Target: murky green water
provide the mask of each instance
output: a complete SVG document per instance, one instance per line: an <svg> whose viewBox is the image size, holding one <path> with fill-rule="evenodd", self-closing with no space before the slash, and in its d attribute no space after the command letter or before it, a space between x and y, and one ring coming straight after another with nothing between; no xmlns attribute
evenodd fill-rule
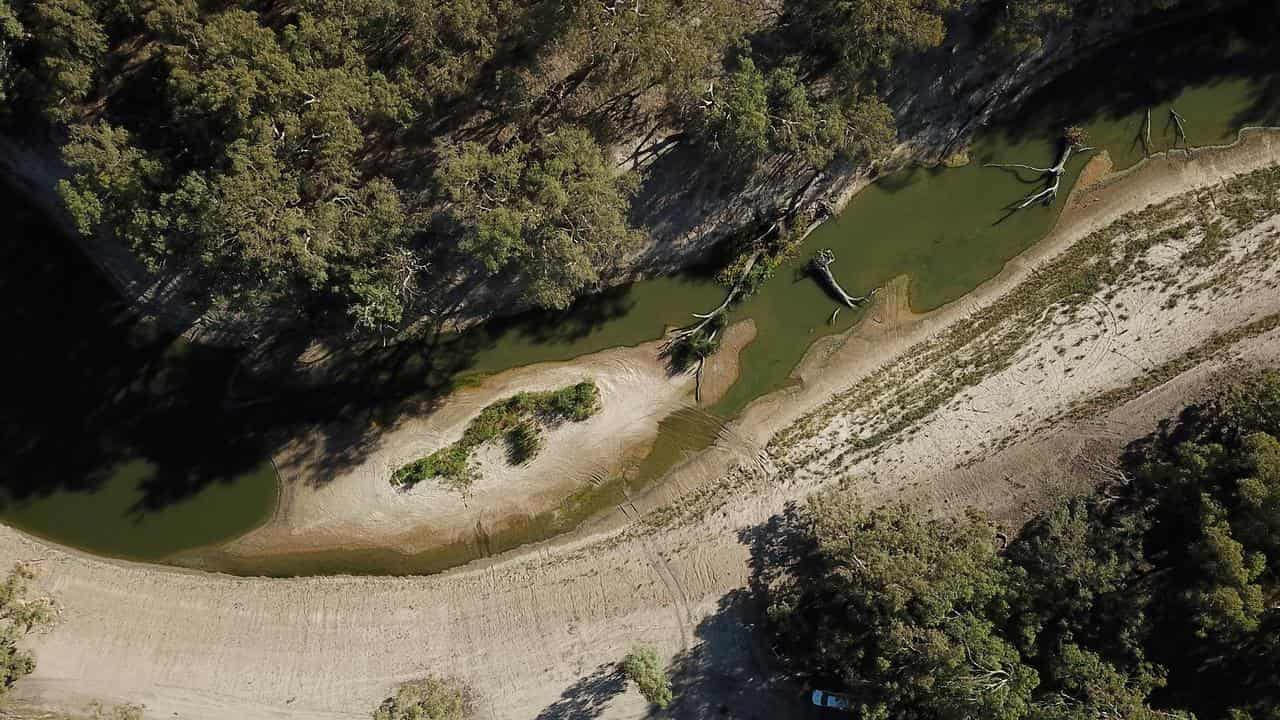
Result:
<svg viewBox="0 0 1280 720"><path fill-rule="evenodd" d="M35 534L102 554L142 559L161 559L176 551L221 541L248 531L265 520L274 507L278 484L266 455L266 440L224 410L222 392L235 366L235 354L186 344L125 313L113 290L74 247L6 191L2 202L8 231L0 243L0 302L10 343L2 355L3 398L0 407L0 519Z"/></svg>
<svg viewBox="0 0 1280 720"><path fill-rule="evenodd" d="M838 258L832 269L845 288L858 295L905 273L911 280L911 304L921 312L954 300L998 272L1005 262L1043 236L1055 220L1061 204L1010 213L1005 209L1039 187L1030 176L982 167L987 161L1051 165L1058 151L1054 140L1067 124L1087 126L1092 144L1109 151L1120 168L1142 158L1141 129L1151 107L1153 146L1160 151L1173 141L1168 107L1183 115L1193 145L1229 142L1241 125L1280 125L1280 75L1269 35L1277 10L1253 8L1231 21L1197 22L1104 53L1032 97L1023 111L980 133L970 150L971 164L957 169L913 168L883 177L809 238L795 261L733 312L732 319L753 318L758 338L741 353L741 378L713 408L686 410L664 421L654 450L621 477L579 492L558 510L493 528L477 528L475 539L423 555L339 551L257 560L248 566L212 553L182 554L186 561L242 573L429 572L560 533L659 477L689 454L709 445L724 422L761 394L780 388L814 339L850 328L859 315L845 309L834 326L826 323L836 304L800 269L817 248L832 248ZM127 352L128 361L108 363L114 382L89 384L89 419L101 407L122 418L111 393L123 387L160 382L139 397L189 396L174 411L152 412L153 426L129 421L122 440L97 441L122 435L91 422L84 428L93 469L71 468L49 481L50 467L28 469L37 473L0 513L6 521L93 551L151 559L237 535L268 513L275 488L260 460L269 439L297 425L341 416L371 423L440 396L458 377L641 343L719 303L723 290L699 275L642 282L607 292L560 315L531 316L364 359L340 387L285 393L250 411L228 414L218 406L230 363L226 358L174 359L184 346L155 339L159 359ZM334 438L335 464L360 461L359 443ZM76 352L67 334L45 340L58 359ZM83 357L117 353L111 344L57 365L60 374ZM1087 158L1076 156L1062 185L1064 196ZM164 452L158 438L199 437ZM66 437L77 423L63 418L51 437ZM229 468L206 467L208 457L236 458ZM178 381L153 380L158 368L183 374ZM80 405L71 402L69 416L81 417ZM197 458L184 472L184 452ZM147 492L147 488L177 488L180 492ZM67 458L83 451L69 446Z"/></svg>

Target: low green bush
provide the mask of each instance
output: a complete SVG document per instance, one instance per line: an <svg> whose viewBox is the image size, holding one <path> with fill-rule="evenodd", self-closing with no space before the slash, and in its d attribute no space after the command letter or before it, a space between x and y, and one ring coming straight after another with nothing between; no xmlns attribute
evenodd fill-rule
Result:
<svg viewBox="0 0 1280 720"><path fill-rule="evenodd" d="M623 658L621 667L624 675L636 685L645 699L659 708L666 708L673 699L670 681L653 648L644 646L637 646Z"/></svg>
<svg viewBox="0 0 1280 720"><path fill-rule="evenodd" d="M523 464L536 456L542 446L541 427L566 422L580 422L590 417L600 409L599 390L595 384L588 381L556 390L543 392L523 392L487 406L469 425L459 441L395 471L390 479L393 485L407 488L430 478L443 478L447 485L464 490L474 479L475 473L469 462L471 452L485 443L502 438L507 442L508 458L515 464Z"/></svg>

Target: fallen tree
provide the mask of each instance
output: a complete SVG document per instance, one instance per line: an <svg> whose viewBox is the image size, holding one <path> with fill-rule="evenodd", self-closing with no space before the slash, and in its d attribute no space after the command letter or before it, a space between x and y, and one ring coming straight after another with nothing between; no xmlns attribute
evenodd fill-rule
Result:
<svg viewBox="0 0 1280 720"><path fill-rule="evenodd" d="M816 253L814 258L810 262L810 268L825 284L841 303L850 308L855 308L869 300L877 292L877 288L862 296L853 296L843 289L830 270L830 266L835 260L834 253L829 249L822 249ZM832 323L835 319L835 313L833 313Z"/></svg>
<svg viewBox="0 0 1280 720"><path fill-rule="evenodd" d="M726 323L727 313L734 304L753 292L793 251L813 220L810 212L783 212L783 213L747 243L735 262L729 264L722 272L719 281L729 285L729 290L720 305L706 313L691 313L699 321L694 324L669 331L659 354L667 358L673 371L687 371L692 367L696 375L695 397L700 400L701 372L707 358L719 348L718 334Z"/></svg>
<svg viewBox="0 0 1280 720"><path fill-rule="evenodd" d="M1061 142L1061 149L1057 162L1053 166L1046 168L1014 163L989 163L983 166L1011 170L1024 169L1039 173L1047 184L1043 189L1027 196L1012 209L1017 210L1024 209L1038 202L1049 205L1056 199L1067 164L1073 153L1090 151L1094 148L1083 145L1087 138L1086 132L1081 128L1073 126L1064 132Z"/></svg>
<svg viewBox="0 0 1280 720"><path fill-rule="evenodd" d="M724 300L719 306L707 313L692 313L693 317L701 321L693 325L678 329L670 333L663 347L664 353L668 353L675 346L680 343L685 342L703 333L710 328L710 335L709 339L713 339L718 327L718 321L728 310L741 293L752 270L763 254L764 250L756 250L748 259L738 278L731 287ZM771 232L777 226L775 222L767 232Z"/></svg>

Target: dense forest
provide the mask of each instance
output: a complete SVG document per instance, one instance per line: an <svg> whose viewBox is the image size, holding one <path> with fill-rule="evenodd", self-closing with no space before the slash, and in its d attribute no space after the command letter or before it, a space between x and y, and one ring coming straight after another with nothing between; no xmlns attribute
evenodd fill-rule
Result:
<svg viewBox="0 0 1280 720"><path fill-rule="evenodd" d="M515 305L560 308L599 285L643 238L628 212L644 158L617 158L619 147L682 147L730 184L770 157L785 157L801 173L837 162L868 163L894 144L894 117L882 97L884 82L903 58L941 44L956 17L983 26L989 64L1034 51L1047 33L1108 14L1145 15L1204 3L1150 0L562 0L0 0L0 97L12 127L48 127L73 174L59 189L81 233L120 240L150 269L183 277L209 303L242 313L386 334L409 318L438 312L463 277L514 289Z"/></svg>
<svg viewBox="0 0 1280 720"><path fill-rule="evenodd" d="M931 520L903 507L867 509L840 495L823 496L792 512L785 524L782 559L769 564L761 579L777 646L795 670L849 693L860 718L1083 720L1101 718L1182 718L1256 720L1280 718L1280 388L1280 374L1269 374L1243 383L1130 446L1112 481L1097 496L1065 500L1033 518L1005 548L995 530L981 519Z"/></svg>

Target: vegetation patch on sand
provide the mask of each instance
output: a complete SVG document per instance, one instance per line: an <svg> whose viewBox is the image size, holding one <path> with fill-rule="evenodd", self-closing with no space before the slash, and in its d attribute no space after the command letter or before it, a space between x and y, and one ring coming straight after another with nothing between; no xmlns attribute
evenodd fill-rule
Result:
<svg viewBox="0 0 1280 720"><path fill-rule="evenodd" d="M579 422L591 417L600 409L599 390L593 382L584 382L556 390L543 392L524 392L487 406L468 426L460 440L397 470L390 479L393 485L408 488L424 480L440 476L447 485L463 490L475 479L475 472L469 461L472 451L490 441L503 437L507 444L509 460L515 464L522 464L533 458L541 448L541 427L566 421Z"/></svg>

